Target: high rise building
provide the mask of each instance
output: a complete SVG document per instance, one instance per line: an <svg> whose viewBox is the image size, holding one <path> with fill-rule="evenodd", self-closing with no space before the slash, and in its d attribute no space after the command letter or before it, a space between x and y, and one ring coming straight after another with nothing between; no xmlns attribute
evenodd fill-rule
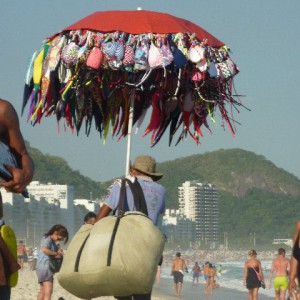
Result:
<svg viewBox="0 0 300 300"><path fill-rule="evenodd" d="M74 196L74 190L73 186L66 185L52 184L50 183L46 184L42 184L37 181L32 181L27 187L29 194L37 200L44 198L49 204L57 204L60 208L60 219L62 224L68 228L71 237L74 233L74 206L73 202Z"/></svg>
<svg viewBox="0 0 300 300"><path fill-rule="evenodd" d="M19 194L10 193L1 187L1 192L3 201L4 217L5 223L13 228L14 231L18 240L22 240L25 245L38 246L43 235L54 225L63 222L61 218L61 210L58 202L50 203L43 197L40 197L38 201L33 197L25 198Z"/></svg>
<svg viewBox="0 0 300 300"><path fill-rule="evenodd" d="M19 194L7 192L4 188L0 188L3 200L4 216L6 224L11 226L14 230L18 240L22 240L27 245L38 246L41 238L54 224L63 224L68 230L71 239L84 222L84 216L91 211L97 213L100 208L100 204L97 200L87 199L74 199L73 187L68 185L50 184L43 184L37 181L33 181L27 187L29 194L29 198L25 198Z"/></svg>
<svg viewBox="0 0 300 300"><path fill-rule="evenodd" d="M198 181L194 180L195 181L187 181L182 184L178 189L179 203L179 208L180 214L185 215L189 219L194 222L195 241L204 242L209 243L218 241L219 231L219 225L218 196L217 189L214 185L207 183L202 183Z"/></svg>

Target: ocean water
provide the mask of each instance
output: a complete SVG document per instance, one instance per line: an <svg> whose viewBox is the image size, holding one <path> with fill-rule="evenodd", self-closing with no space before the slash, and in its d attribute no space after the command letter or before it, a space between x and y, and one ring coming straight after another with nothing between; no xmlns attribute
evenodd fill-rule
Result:
<svg viewBox="0 0 300 300"><path fill-rule="evenodd" d="M230 289L245 292L249 291L243 285L243 277L244 267L245 261L233 261L223 262L225 261L219 262L217 261L212 263L215 265L222 265L222 271L219 281L216 277L217 282L221 287L225 287ZM265 280L267 287L264 289L260 288L259 293L264 295L274 297L274 291L272 287L268 290L268 281L272 260L261 260L262 267ZM161 278L172 278L170 272L171 266L163 264ZM191 282L192 284L192 273L190 272L185 274L184 279L184 283ZM203 276L199 277L199 282L204 284L205 282ZM191 266L189 270L191 270Z"/></svg>

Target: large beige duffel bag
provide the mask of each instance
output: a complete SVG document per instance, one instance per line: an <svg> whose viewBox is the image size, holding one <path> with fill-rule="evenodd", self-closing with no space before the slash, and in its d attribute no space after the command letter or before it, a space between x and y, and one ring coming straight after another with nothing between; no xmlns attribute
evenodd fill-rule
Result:
<svg viewBox="0 0 300 300"><path fill-rule="evenodd" d="M162 254L165 240L159 229L147 216L140 212L127 212L122 216L109 216L102 219L94 225L83 225L73 238L66 252L61 269L57 276L59 284L69 292L77 297L87 299L103 296L125 296L133 294L145 294L151 291L155 278L158 263Z"/></svg>

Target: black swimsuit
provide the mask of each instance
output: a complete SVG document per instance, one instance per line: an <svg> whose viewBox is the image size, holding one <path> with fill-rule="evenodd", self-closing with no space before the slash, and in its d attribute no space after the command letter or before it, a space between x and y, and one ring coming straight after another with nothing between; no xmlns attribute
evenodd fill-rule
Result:
<svg viewBox="0 0 300 300"><path fill-rule="evenodd" d="M249 289L262 287L261 286L261 282L259 281L256 273L255 270L257 271L258 274L259 270L257 266L254 271L253 267L248 267L246 283L246 287Z"/></svg>
<svg viewBox="0 0 300 300"><path fill-rule="evenodd" d="M299 239L299 233L293 247L293 257L298 261L297 268L297 277L299 281L300 278L300 256Z"/></svg>

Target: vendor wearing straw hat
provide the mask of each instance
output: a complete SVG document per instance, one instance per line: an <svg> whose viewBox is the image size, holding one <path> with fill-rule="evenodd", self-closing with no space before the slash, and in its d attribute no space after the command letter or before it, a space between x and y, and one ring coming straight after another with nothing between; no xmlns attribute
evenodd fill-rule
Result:
<svg viewBox="0 0 300 300"><path fill-rule="evenodd" d="M156 226L160 215L164 213L165 207L165 199L166 195L165 188L161 185L155 182L162 178L163 174L156 172L156 162L154 158L150 156L138 156L135 161L133 165L131 165L129 178L132 182L136 177L141 187L144 194L148 212L148 215ZM116 209L118 205L119 201L120 184L120 180L116 180L113 184L109 189L103 204L97 216L97 221L108 215L111 211ZM128 207L130 211L135 210L133 196L129 187L127 187L126 190Z"/></svg>
<svg viewBox="0 0 300 300"><path fill-rule="evenodd" d="M146 204L148 213L148 216L156 226L158 222L159 216L164 213L166 192L164 187L156 182L157 181L162 178L163 174L156 172L156 160L150 156L138 156L130 169L130 174L127 178L133 181L137 180L141 187L144 194ZM121 186L120 184L120 180L117 180L109 189L103 204L97 216L97 221L107 216L112 210L114 211L118 206ZM151 291L150 293L120 297L114 297L119 300L151 300ZM128 209L130 211L135 211L134 199L130 187L126 185L126 193ZM162 262L162 258L159 264L160 266Z"/></svg>

